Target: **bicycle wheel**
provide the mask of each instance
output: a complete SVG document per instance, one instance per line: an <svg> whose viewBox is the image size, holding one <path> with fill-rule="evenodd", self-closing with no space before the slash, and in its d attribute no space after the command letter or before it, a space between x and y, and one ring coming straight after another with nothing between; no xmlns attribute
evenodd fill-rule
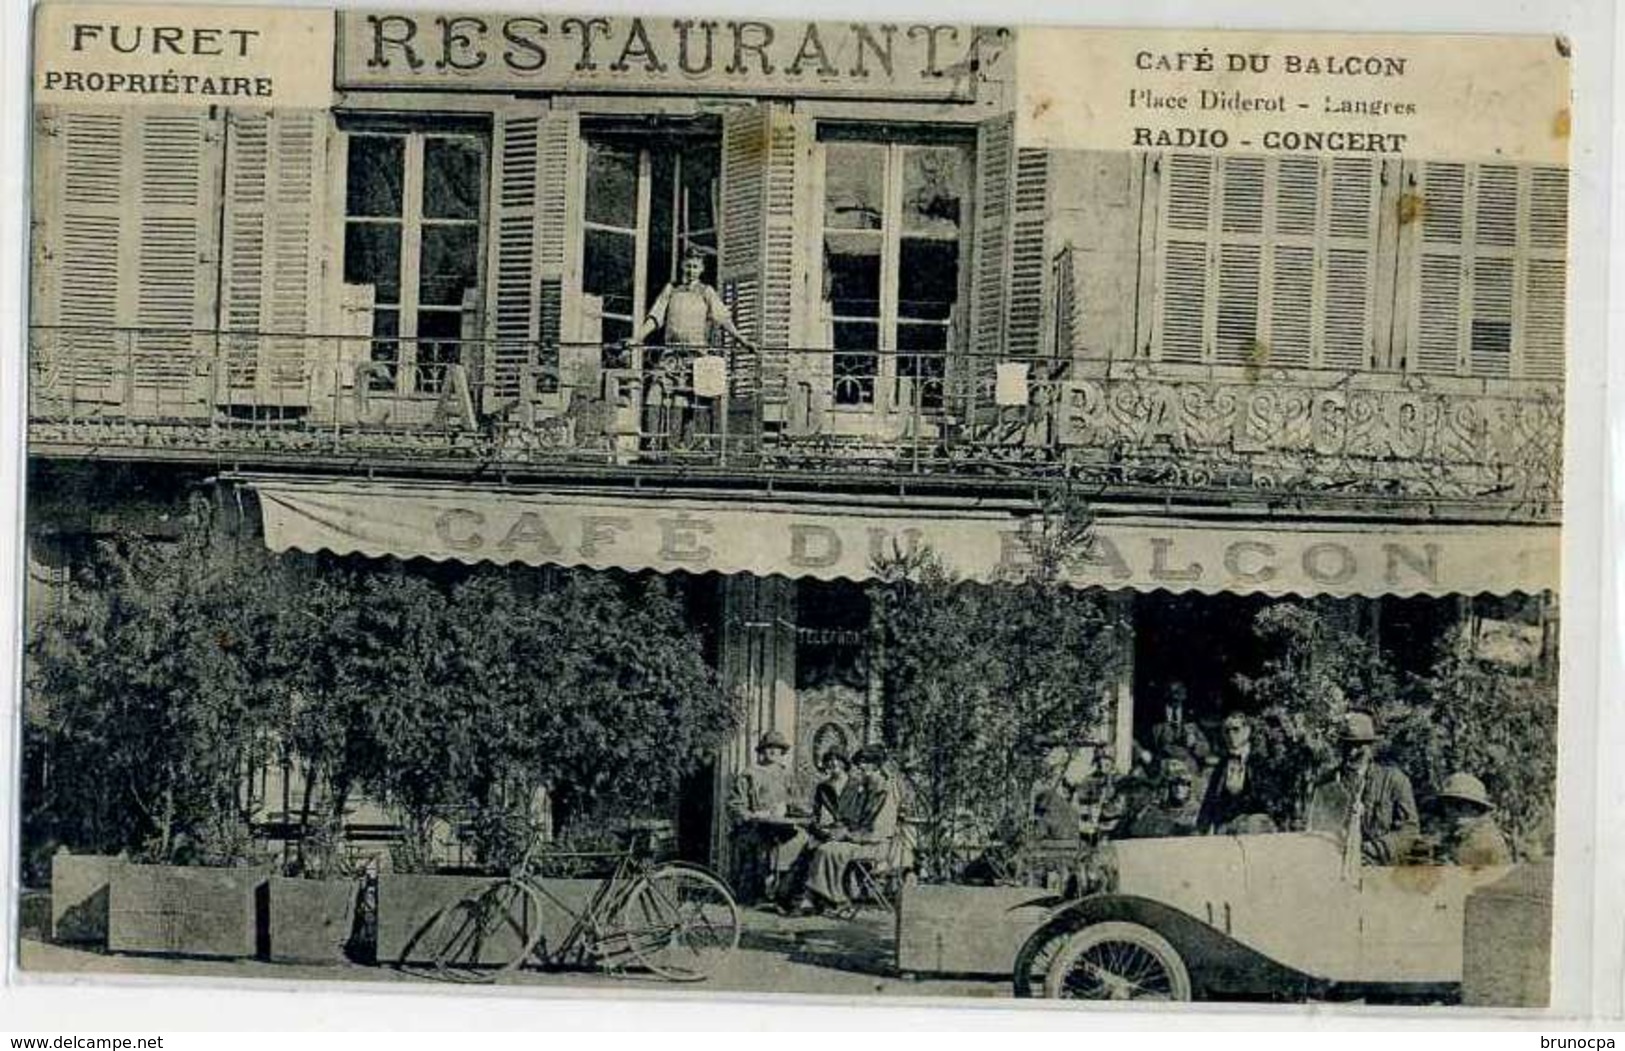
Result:
<svg viewBox="0 0 1625 1051"><path fill-rule="evenodd" d="M466 982L488 982L518 967L530 956L541 936L540 900L525 881L508 878L471 897L457 901L440 912L416 944L414 957L430 959L441 979Z"/></svg>
<svg viewBox="0 0 1625 1051"><path fill-rule="evenodd" d="M739 944L740 924L737 906L728 888L720 879L698 867L677 863L662 864L638 879L615 915L610 936L623 941L636 960L651 972L672 981L700 981L712 976Z"/></svg>

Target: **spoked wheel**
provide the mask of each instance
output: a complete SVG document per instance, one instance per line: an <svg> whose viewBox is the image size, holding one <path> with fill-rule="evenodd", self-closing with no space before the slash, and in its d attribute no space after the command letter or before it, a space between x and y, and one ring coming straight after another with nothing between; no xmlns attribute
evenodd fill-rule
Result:
<svg viewBox="0 0 1625 1051"><path fill-rule="evenodd" d="M421 954L433 962L437 976L447 980L466 982L489 982L521 965L530 956L541 936L540 900L526 883L510 878L494 885L479 894L454 903L439 914L417 944Z"/></svg>
<svg viewBox="0 0 1625 1051"><path fill-rule="evenodd" d="M740 924L737 906L728 888L720 879L698 868L675 863L659 866L636 882L614 920L614 934L622 940L638 963L653 973L671 981L700 981L712 976L739 944Z"/></svg>
<svg viewBox="0 0 1625 1051"><path fill-rule="evenodd" d="M1091 925L1072 935L1051 962L1044 981L1045 997L1096 1000L1131 1000L1180 1001L1192 999L1189 971L1173 946L1158 933L1139 924L1115 921Z"/></svg>

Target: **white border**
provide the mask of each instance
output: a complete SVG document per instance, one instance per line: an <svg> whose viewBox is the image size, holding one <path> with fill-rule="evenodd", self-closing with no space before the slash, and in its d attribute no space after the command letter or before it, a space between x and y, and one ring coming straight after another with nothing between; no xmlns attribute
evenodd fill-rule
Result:
<svg viewBox="0 0 1625 1051"><path fill-rule="evenodd" d="M1057 0L1018 9L1005 0L819 0L816 17L911 17L960 22L1457 32L1561 32L1573 42L1575 107L1566 474L1562 705L1554 1004L1547 1016L1207 1006L1183 1010L1176 1016L1028 1009L957 1001L908 1006L852 1001L765 1000L726 996L697 1000L434 995L411 985L336 986L135 980L0 984L0 1031L181 1030L395 1030L552 1028L845 1028L926 1029L1046 1028L1327 1029L1356 1028L1461 1029L1486 1025L1554 1031L1562 1021L1618 1026L1625 1004L1625 765L1617 761L1625 726L1619 703L1625 621L1620 615L1621 578L1606 537L1619 535L1625 497L1603 450L1625 451L1625 417L1604 420L1608 380L1625 383L1625 361L1604 359L1608 334L1625 339L1625 308L1608 301L1610 269L1625 241L1625 217L1612 213L1615 89L1614 66L1625 42L1609 0L1541 4L1532 0L1215 0L1095 0L1086 9ZM27 0L0 0L0 363L0 639L18 638L23 559L20 547L26 256ZM0 976L17 983L13 955L17 873L16 806L17 648L9 641L0 648ZM590 9L607 13L707 13L806 18L810 4L793 0L486 0L406 1L397 7Z"/></svg>

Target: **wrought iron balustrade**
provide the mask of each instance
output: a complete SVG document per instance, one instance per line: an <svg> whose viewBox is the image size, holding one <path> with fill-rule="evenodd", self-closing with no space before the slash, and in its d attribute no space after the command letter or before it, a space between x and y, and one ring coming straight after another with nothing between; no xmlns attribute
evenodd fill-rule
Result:
<svg viewBox="0 0 1625 1051"><path fill-rule="evenodd" d="M1555 517L1561 486L1562 388L1556 383L1373 372L1166 365L1142 361L1008 361L971 353L855 353L816 348L691 350L643 346L158 330L37 327L30 332L30 437L36 448L65 452L111 449L248 457L258 453L341 457L369 462L428 460L539 467L568 463L760 473L982 476L1172 489L1493 501L1528 517Z"/></svg>

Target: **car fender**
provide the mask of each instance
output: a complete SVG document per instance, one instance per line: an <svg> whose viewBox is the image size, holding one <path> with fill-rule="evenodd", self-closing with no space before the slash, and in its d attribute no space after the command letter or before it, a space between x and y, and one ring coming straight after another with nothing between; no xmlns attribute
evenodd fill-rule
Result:
<svg viewBox="0 0 1625 1051"><path fill-rule="evenodd" d="M1264 995L1296 1001L1324 994L1330 983L1286 966L1246 946L1220 930L1176 908L1151 899L1131 895L1101 894L1078 900L1058 909L1028 938L1017 955L1014 968L1014 994L1025 999L1042 994L1034 982L1034 973L1067 936L1094 924L1112 920L1138 923L1165 937L1179 953L1189 970L1194 997Z"/></svg>

